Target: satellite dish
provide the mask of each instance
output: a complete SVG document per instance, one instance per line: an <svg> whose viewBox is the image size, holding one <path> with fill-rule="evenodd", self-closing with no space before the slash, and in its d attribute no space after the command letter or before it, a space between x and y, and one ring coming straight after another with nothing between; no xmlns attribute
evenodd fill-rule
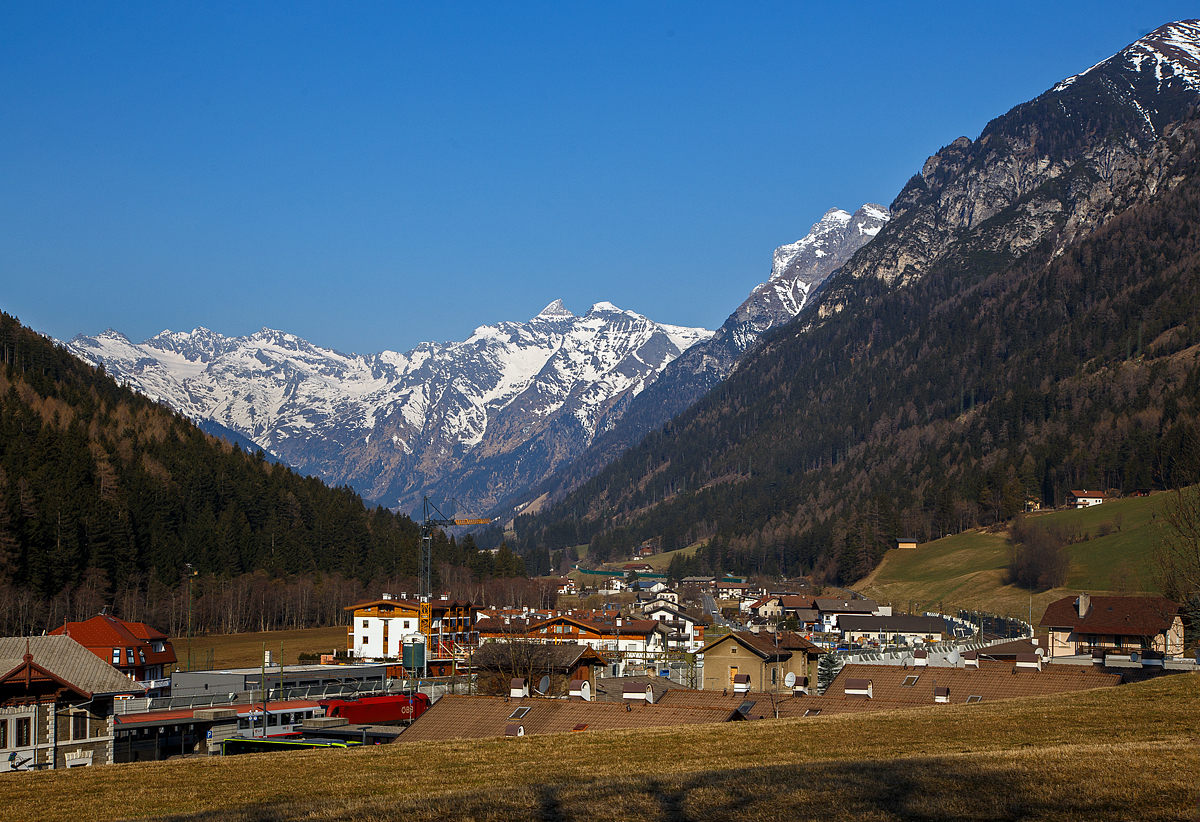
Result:
<svg viewBox="0 0 1200 822"><path fill-rule="evenodd" d="M1040 647L1039 647L1035 649L1035 654L1040 657L1044 656L1045 652L1044 648Z"/></svg>
<svg viewBox="0 0 1200 822"><path fill-rule="evenodd" d="M1130 654L1130 661L1135 663L1139 661L1139 653L1135 651Z"/></svg>
<svg viewBox="0 0 1200 822"><path fill-rule="evenodd" d="M959 651L955 648L947 657L947 661L956 667L961 659L961 655Z"/></svg>
<svg viewBox="0 0 1200 822"><path fill-rule="evenodd" d="M591 701L590 687L590 683L586 680L581 683L580 692L581 698L585 701Z"/></svg>
<svg viewBox="0 0 1200 822"><path fill-rule="evenodd" d="M549 688L550 684L550 678L548 675L544 675L539 682L538 688L537 690L539 694L545 695Z"/></svg>
<svg viewBox="0 0 1200 822"><path fill-rule="evenodd" d="M789 671L784 678L784 686L790 688L794 686L796 680L796 676L794 672Z"/></svg>

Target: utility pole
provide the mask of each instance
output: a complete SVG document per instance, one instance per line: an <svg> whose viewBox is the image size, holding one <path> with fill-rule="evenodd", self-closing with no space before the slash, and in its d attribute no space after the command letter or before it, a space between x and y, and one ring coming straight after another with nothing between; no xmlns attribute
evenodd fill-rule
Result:
<svg viewBox="0 0 1200 822"><path fill-rule="evenodd" d="M188 614L187 633L188 657L188 671L192 671L192 581L198 572L194 571L191 563L185 564L187 579Z"/></svg>

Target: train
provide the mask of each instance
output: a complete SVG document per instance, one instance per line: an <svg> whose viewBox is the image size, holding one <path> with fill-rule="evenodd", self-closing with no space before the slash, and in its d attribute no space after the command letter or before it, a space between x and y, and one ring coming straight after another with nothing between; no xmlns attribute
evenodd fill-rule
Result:
<svg viewBox="0 0 1200 822"><path fill-rule="evenodd" d="M224 739L221 743L221 755L224 756L248 753L303 749L343 749L360 746L358 742L335 739L315 738L283 738L279 737L257 738L249 738L238 736Z"/></svg>
<svg viewBox="0 0 1200 822"><path fill-rule="evenodd" d="M386 724L411 722L421 715L431 704L430 697L421 692L409 695L366 696L355 698L341 698L321 700L319 704L324 710L325 717L336 717L345 718L349 724Z"/></svg>

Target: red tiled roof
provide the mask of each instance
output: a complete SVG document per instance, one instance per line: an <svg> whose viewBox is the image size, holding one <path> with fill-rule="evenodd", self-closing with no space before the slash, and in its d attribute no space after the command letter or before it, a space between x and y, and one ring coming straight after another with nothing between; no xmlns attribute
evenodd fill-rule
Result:
<svg viewBox="0 0 1200 822"><path fill-rule="evenodd" d="M145 657L145 663L139 661L137 666L175 663L177 659L173 647L165 634L143 623L130 622L111 615L102 614L81 622L69 622L49 632L50 635L67 635L106 662L111 662L111 648L137 647L141 649ZM153 651L153 642L164 642L164 650L159 652ZM120 667L128 667L123 656Z"/></svg>

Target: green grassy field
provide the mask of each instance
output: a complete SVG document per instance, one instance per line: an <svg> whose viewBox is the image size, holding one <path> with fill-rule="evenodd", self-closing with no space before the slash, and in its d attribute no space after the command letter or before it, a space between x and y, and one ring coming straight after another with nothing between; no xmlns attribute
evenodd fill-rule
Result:
<svg viewBox="0 0 1200 822"><path fill-rule="evenodd" d="M1091 508L1034 515L1034 523L1061 524L1080 539L1067 548L1071 561L1064 587L1034 592L1005 583L1008 554L1007 534L976 530L922 544L916 548L890 551L872 574L852 587L856 590L899 609L951 611L960 608L1029 618L1031 610L1035 625L1050 602L1083 589L1092 593L1153 593L1152 552L1163 537L1162 509L1168 495L1160 494L1151 497L1114 500Z"/></svg>
<svg viewBox="0 0 1200 822"><path fill-rule="evenodd" d="M6 814L23 822L87 822L150 817L181 822L320 820L466 822L470 820L730 820L734 822L972 820L1186 820L1197 813L1196 774L1200 772L1195 713L1200 674L1177 674L1138 684L1051 697L834 716L653 729L378 746L340 751L303 751L143 763L7 775L3 780Z"/></svg>

